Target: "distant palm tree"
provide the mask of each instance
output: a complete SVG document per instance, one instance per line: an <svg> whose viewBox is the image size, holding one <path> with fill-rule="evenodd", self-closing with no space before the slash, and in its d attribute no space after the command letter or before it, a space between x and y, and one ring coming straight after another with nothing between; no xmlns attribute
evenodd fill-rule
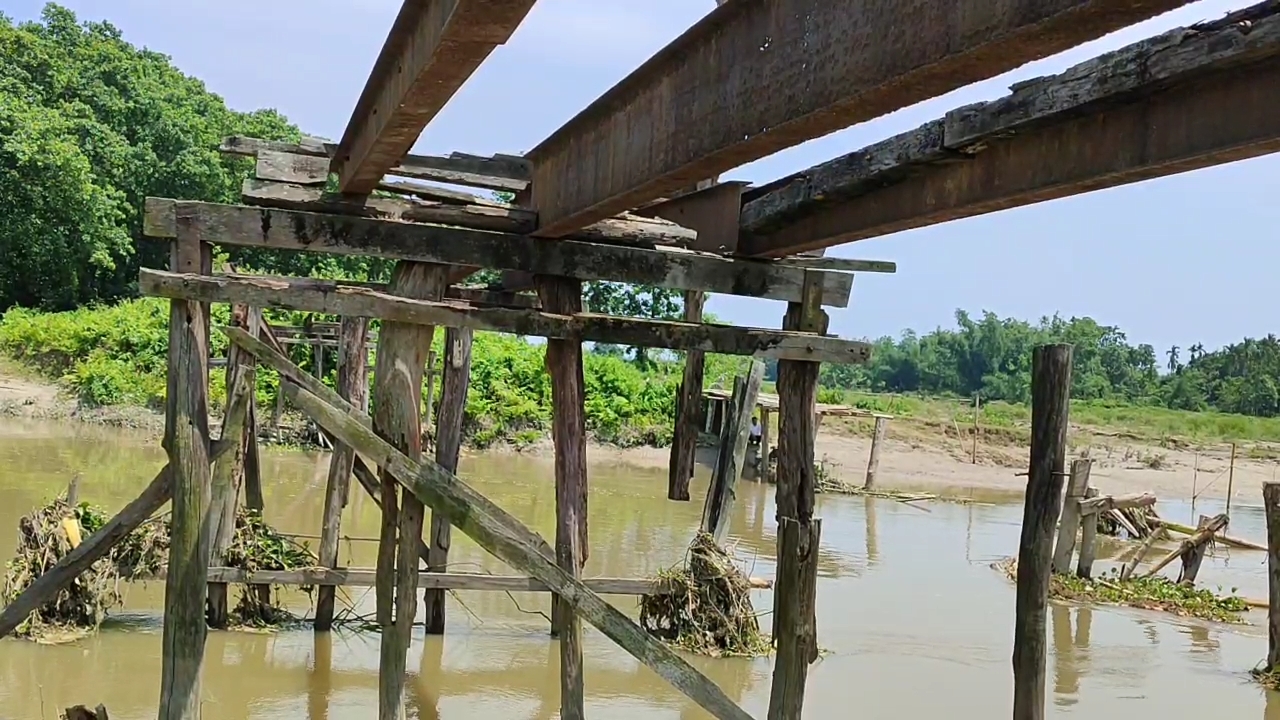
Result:
<svg viewBox="0 0 1280 720"><path fill-rule="evenodd" d="M1180 368L1179 357L1180 348L1174 344L1167 352L1168 360L1168 371L1175 374Z"/></svg>

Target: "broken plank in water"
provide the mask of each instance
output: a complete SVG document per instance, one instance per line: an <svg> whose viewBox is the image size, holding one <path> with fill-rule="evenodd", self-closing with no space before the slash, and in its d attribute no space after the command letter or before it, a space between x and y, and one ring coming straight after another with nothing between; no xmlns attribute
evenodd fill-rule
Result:
<svg viewBox="0 0 1280 720"><path fill-rule="evenodd" d="M780 266L772 262L730 259L717 255L662 248L647 248L568 240L551 242L516 234L327 214L147 197L143 234L157 238L175 238L178 218L203 242L236 246L334 253L528 272L538 274L654 285L665 287L799 302L807 273L817 272L823 286L822 301L826 306L845 307L849 301L853 275Z"/></svg>
<svg viewBox="0 0 1280 720"><path fill-rule="evenodd" d="M141 269L138 286L143 294L208 302L238 302L259 306L377 318L431 326L457 327L560 339L572 339L632 346L701 351L758 357L848 364L865 362L870 356L870 346L862 342L791 331L756 329L589 314L563 315L538 310L472 306L461 303L416 300L323 280L300 278L210 276Z"/></svg>

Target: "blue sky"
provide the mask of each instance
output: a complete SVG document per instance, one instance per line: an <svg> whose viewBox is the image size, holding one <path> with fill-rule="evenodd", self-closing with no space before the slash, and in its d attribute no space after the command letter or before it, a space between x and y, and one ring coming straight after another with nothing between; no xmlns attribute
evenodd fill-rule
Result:
<svg viewBox="0 0 1280 720"><path fill-rule="evenodd" d="M1280 264L1279 157L1264 158L854 243L829 250L828 255L897 261L896 276L859 275L849 309L832 310L832 330L845 337L878 336L951 324L956 307L1032 319L1055 313L1089 316L1124 329L1132 341L1152 343L1158 350L1202 341L1209 348L1276 330L1280 300L1272 289ZM110 20L131 42L168 54L183 71L200 78L234 108L276 107L308 133L338 139L401 2L392 0L62 0L83 19ZM713 7L713 0L540 0L508 44L498 49L422 135L415 152L521 153L535 144ZM1247 0L1205 0L1051 58L739 168L721 177L762 183L914 127L958 105L1002 96L1011 82L1056 72L1097 54L1173 27L1212 18L1251 3ZM735 323L778 327L784 308L780 302L716 296L708 309ZM5 12L21 21L38 17L44 0L5 0Z"/></svg>

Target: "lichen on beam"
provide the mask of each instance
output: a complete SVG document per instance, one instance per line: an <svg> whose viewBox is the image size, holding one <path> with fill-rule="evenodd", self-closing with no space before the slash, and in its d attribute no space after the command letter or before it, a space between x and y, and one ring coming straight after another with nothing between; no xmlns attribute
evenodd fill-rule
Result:
<svg viewBox="0 0 1280 720"><path fill-rule="evenodd" d="M1275 112L1274 89L1280 81L1280 3L1270 0L1210 22L1176 29L1078 64L1063 73L1020 83L1004 98L962 107L924 125L784 179L745 203L741 215L741 255L778 257L994 211L1220 164L1280 150L1280 114Z"/></svg>

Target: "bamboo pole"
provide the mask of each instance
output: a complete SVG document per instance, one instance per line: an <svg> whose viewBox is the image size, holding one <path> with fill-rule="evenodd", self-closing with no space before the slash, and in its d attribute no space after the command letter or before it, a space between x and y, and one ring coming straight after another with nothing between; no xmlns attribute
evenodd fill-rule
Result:
<svg viewBox="0 0 1280 720"><path fill-rule="evenodd" d="M1046 623L1054 534L1060 510L1066 452L1073 349L1071 345L1057 344L1034 348L1032 360L1032 423L1029 473L1018 558L1013 660L1014 687L1013 720L1043 720L1045 713Z"/></svg>

